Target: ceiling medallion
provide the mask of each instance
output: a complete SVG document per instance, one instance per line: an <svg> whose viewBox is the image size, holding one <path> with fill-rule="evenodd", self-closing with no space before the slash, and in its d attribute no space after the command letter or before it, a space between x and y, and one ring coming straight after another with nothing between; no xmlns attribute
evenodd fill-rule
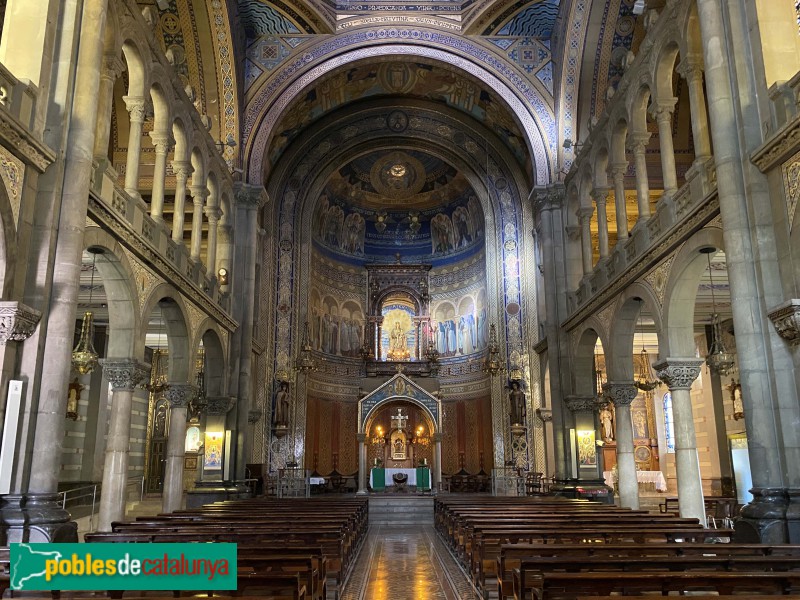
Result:
<svg viewBox="0 0 800 600"><path fill-rule="evenodd" d="M396 133L401 133L407 129L409 122L408 116L404 111L398 110L393 110L387 117L387 125L390 130Z"/></svg>
<svg viewBox="0 0 800 600"><path fill-rule="evenodd" d="M389 199L400 200L409 198L417 194L424 187L426 180L425 168L419 160L408 154L399 151L395 151L378 158L370 169L370 181L376 191L381 195Z"/></svg>

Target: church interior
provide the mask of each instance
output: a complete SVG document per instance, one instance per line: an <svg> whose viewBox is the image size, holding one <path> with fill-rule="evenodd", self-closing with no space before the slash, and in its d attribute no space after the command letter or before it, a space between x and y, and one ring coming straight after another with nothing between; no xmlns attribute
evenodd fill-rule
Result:
<svg viewBox="0 0 800 600"><path fill-rule="evenodd" d="M575 598L589 591L618 595L620 583L575 547L588 540L620 548L592 555L610 571L615 560L654 560L645 548L680 541L708 572L700 592L800 594L800 318L800 244L792 224L800 192L800 1L788 0L4 0L0 1L0 591L7 589L8 544L29 542L171 541L147 518L213 512L246 529L219 538L198 526L186 539L240 544L240 588L264 597L360 598ZM328 577L279 579L263 554L283 539L323 550ZM752 587L731 573L746 571L707 554L708 540L764 547ZM626 572L627 590L693 591L692 584ZM327 551L322 534L341 526L338 545ZM580 582L558 579L571 570L587 571ZM564 552L540 553L535 544L556 544ZM660 555L667 572L688 568Z"/></svg>

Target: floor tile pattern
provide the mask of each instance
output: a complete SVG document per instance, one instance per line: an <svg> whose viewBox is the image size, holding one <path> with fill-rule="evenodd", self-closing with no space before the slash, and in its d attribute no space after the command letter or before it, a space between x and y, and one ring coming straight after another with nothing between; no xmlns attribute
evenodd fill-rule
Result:
<svg viewBox="0 0 800 600"><path fill-rule="evenodd" d="M372 525L341 596L341 600L474 600L479 598L466 575L452 557L447 548L438 538L433 527L429 525L405 526Z"/></svg>

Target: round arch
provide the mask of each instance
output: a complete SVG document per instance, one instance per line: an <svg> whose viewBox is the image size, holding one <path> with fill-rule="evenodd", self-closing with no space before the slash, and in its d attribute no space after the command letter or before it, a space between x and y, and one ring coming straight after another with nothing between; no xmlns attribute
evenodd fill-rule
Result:
<svg viewBox="0 0 800 600"><path fill-rule="evenodd" d="M599 339L604 351L604 356L608 355L608 345L605 333L594 318L589 318L575 334L577 341L575 347L573 359L573 390L576 395L592 395L596 393L593 373L595 368L594 357L597 340ZM584 376L588 373L589 377Z"/></svg>
<svg viewBox="0 0 800 600"><path fill-rule="evenodd" d="M555 138L557 134L551 110L534 89L529 87L507 66L493 63L514 86L508 84L472 59L439 48L421 44L403 43L390 43L385 45L360 48L343 52L301 72L315 58L314 54L324 52L319 48L310 48L299 64L294 63L273 78L267 88L261 91L245 121L245 133L248 137L245 152L248 180L252 184L264 183L264 157L275 126L293 100L301 94L309 84L326 74L345 65L362 59L388 56L403 57L422 57L435 60L460 69L478 78L496 91L519 122L526 137L529 152L534 162L535 185L546 185L555 169ZM445 41L451 37L439 32L402 32L391 30L405 41L427 38ZM485 59L486 49L474 47L476 57ZM344 45L339 51L347 48L347 35L334 41ZM364 43L360 37L350 43ZM459 38L458 45L463 46L464 40ZM291 85L284 83L293 77ZM331 44L326 41L327 49Z"/></svg>
<svg viewBox="0 0 800 600"><path fill-rule="evenodd" d="M633 345L638 320L643 310L647 307L652 315L660 348L663 335L659 301L650 287L640 282L636 282L624 290L620 297L609 328L609 338L610 346L607 351L608 358L606 364L609 381L624 382L633 380L634 374L633 353L634 349Z"/></svg>
<svg viewBox="0 0 800 600"><path fill-rule="evenodd" d="M196 338L192 346L194 357L198 353L201 340L203 345L205 356L204 376L206 392L208 396L221 396L225 394L227 388L225 379L227 359L226 354L219 331L219 327L211 318L207 318L201 325Z"/></svg>
<svg viewBox="0 0 800 600"><path fill-rule="evenodd" d="M157 305L161 306L163 313L168 335L168 349L170 358L168 370L170 382L183 383L189 383L190 372L192 357L190 353L190 333L188 325L187 313L182 296L171 286L163 282L154 288L144 303L142 310L142 320L143 324ZM136 341L137 347L143 352L145 343L146 327L142 327L142 332ZM166 298L167 302L163 302Z"/></svg>
<svg viewBox="0 0 800 600"><path fill-rule="evenodd" d="M362 422L360 423L358 433L368 434L371 428L371 424L375 417L385 406L398 402L404 402L421 409L432 434L440 433L440 426L430 408L417 399L410 396L400 395L393 396L388 396L374 405L364 417Z"/></svg>
<svg viewBox="0 0 800 600"><path fill-rule="evenodd" d="M8 299L13 283L16 261L16 231L14 215L4 180L0 182L0 266L0 298Z"/></svg>
<svg viewBox="0 0 800 600"><path fill-rule="evenodd" d="M675 257L666 288L663 313L663 330L666 334L659 339L665 348L659 352L661 357L691 357L695 355L694 328L696 296L702 273L707 269L707 255L700 252L701 249L713 247L718 251L724 251L724 246L722 230L716 227L708 227L699 231L686 241Z"/></svg>

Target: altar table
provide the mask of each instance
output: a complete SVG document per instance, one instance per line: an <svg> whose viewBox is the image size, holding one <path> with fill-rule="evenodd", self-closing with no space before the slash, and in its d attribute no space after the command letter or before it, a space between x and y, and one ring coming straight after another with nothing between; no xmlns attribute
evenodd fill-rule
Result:
<svg viewBox="0 0 800 600"><path fill-rule="evenodd" d="M392 475L400 473L406 474L408 478L406 482L408 486L416 486L417 482L417 472L416 468L385 468L385 485L394 485ZM371 469L370 474L370 487L375 488L373 484L373 478L375 469Z"/></svg>
<svg viewBox="0 0 800 600"><path fill-rule="evenodd" d="M649 471L637 470L637 482L640 484L654 484L656 491L667 491L667 484L663 474L661 471ZM612 471L604 471L603 474L606 485L613 487L613 482Z"/></svg>

